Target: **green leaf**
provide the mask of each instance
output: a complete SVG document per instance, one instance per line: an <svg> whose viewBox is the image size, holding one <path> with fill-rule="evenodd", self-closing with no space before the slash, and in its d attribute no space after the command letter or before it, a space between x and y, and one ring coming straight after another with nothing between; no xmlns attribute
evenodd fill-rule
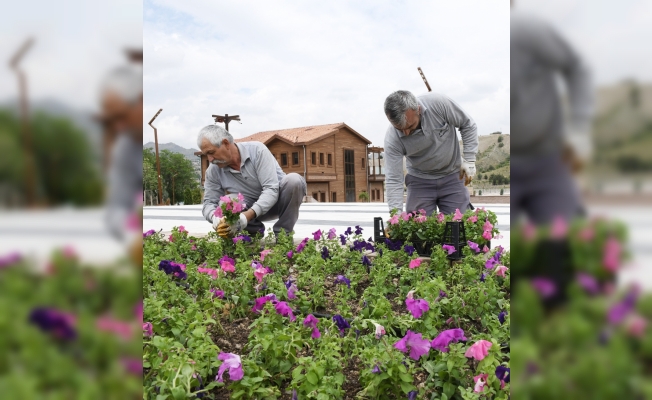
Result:
<svg viewBox="0 0 652 400"><path fill-rule="evenodd" d="M455 363L453 359L449 359L446 364L449 372L452 371L455 365Z"/></svg>
<svg viewBox="0 0 652 400"><path fill-rule="evenodd" d="M413 380L413 378L410 374L404 373L400 373L399 375L400 379L404 382L410 382L410 384Z"/></svg>
<svg viewBox="0 0 652 400"><path fill-rule="evenodd" d="M448 382L447 382L443 384L444 394L448 396L448 397L452 397L454 395L456 388L452 383Z"/></svg>
<svg viewBox="0 0 652 400"><path fill-rule="evenodd" d="M308 381L309 382L314 385L317 385L318 381L318 377L315 373L311 371L311 372L307 374L306 378Z"/></svg>
<svg viewBox="0 0 652 400"><path fill-rule="evenodd" d="M171 330L175 337L178 337L180 335L181 331L181 330L177 328L175 328L171 329Z"/></svg>
<svg viewBox="0 0 652 400"><path fill-rule="evenodd" d="M405 382L401 382L400 386L401 386L402 391L406 394L413 390L415 390L415 386L410 383Z"/></svg>
<svg viewBox="0 0 652 400"><path fill-rule="evenodd" d="M293 380L297 381L301 381L303 378L303 373L302 375L303 369L304 368L300 366L296 368L295 368L292 373Z"/></svg>
<svg viewBox="0 0 652 400"><path fill-rule="evenodd" d="M403 373L407 373L407 369L404 364L399 364L398 369L399 371Z"/></svg>
<svg viewBox="0 0 652 400"><path fill-rule="evenodd" d="M186 399L186 393L184 389L179 387L176 387L171 389L173 398L176 400L179 400Z"/></svg>

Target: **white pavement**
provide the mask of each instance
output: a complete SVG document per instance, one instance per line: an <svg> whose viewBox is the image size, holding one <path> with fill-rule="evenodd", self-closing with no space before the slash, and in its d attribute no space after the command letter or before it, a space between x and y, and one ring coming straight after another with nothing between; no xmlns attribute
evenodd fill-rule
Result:
<svg viewBox="0 0 652 400"><path fill-rule="evenodd" d="M327 230L334 227L340 234L348 227L359 225L363 228L363 234L364 238L373 237L373 225L374 217L382 217L385 222L389 217L388 205L384 203L302 203L300 210L299 219L295 227L295 239L299 240L310 235L318 229ZM168 232L174 227L182 225L193 235L204 235L212 229L201 213L202 205L189 205L186 206L145 207L143 213L143 227L144 231L152 229ZM498 227L503 237L492 241L492 246L501 245L505 248L509 248L510 232L509 204L474 204L475 207L483 207L496 213L498 218ZM271 228L276 221L265 222L266 229Z"/></svg>

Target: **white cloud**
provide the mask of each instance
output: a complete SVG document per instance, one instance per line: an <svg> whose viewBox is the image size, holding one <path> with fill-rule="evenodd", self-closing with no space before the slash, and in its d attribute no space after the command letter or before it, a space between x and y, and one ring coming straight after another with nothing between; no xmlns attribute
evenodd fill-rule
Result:
<svg viewBox="0 0 652 400"><path fill-rule="evenodd" d="M145 51L145 122L162 106L164 110L156 124L162 142L174 142L185 147L196 147L195 136L202 126L212 123L211 114L240 114L243 124L232 123L229 128L235 137L242 137L259 131L338 122L345 122L378 145L382 145L387 122L382 110L385 97L394 90L404 89L423 94L426 89L416 69L420 65L434 90L450 96L473 116L482 135L498 130L509 131L509 5L501 1L450 1L443 4L426 1L404 3L384 2L222 2L189 0L182 2L162 0L145 3L144 47ZM152 140L151 128L145 127L144 142Z"/></svg>

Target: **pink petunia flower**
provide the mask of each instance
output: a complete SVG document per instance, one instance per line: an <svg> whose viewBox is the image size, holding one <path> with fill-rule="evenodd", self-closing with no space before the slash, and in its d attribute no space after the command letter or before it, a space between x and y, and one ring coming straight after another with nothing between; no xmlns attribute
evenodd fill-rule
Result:
<svg viewBox="0 0 652 400"><path fill-rule="evenodd" d="M473 215L467 219L467 222L476 223L478 219L477 215Z"/></svg>
<svg viewBox="0 0 652 400"><path fill-rule="evenodd" d="M645 333L645 329L647 325L647 321L644 317L634 314L630 319L627 326L627 330L629 334L635 337L639 338L643 338Z"/></svg>
<svg viewBox="0 0 652 400"><path fill-rule="evenodd" d="M444 251L447 251L448 255L455 253L456 249L455 246L451 245L443 244L442 247Z"/></svg>
<svg viewBox="0 0 652 400"><path fill-rule="evenodd" d="M445 221L445 216L444 214L440 212L437 216L437 219L439 223L441 223Z"/></svg>
<svg viewBox="0 0 652 400"><path fill-rule="evenodd" d="M399 215L397 214L393 215L388 221L388 225L398 224Z"/></svg>
<svg viewBox="0 0 652 400"><path fill-rule="evenodd" d="M496 267L495 270L496 275L504 278L505 277L505 273L508 269L506 266L500 265Z"/></svg>
<svg viewBox="0 0 652 400"><path fill-rule="evenodd" d="M214 279L217 279L219 271L220 270L208 268L198 267L197 271L200 273L204 273L210 276Z"/></svg>
<svg viewBox="0 0 652 400"><path fill-rule="evenodd" d="M245 201L245 200L244 196L240 193L238 193L237 196L237 198L240 203L244 203Z"/></svg>
<svg viewBox="0 0 652 400"><path fill-rule="evenodd" d="M608 238L606 242L604 247L603 260L603 264L606 269L611 272L615 272L618 270L620 263L621 246L619 242L614 236Z"/></svg>
<svg viewBox="0 0 652 400"><path fill-rule="evenodd" d="M483 225L483 230L486 231L491 231L493 229L493 225L487 220L485 220L485 223Z"/></svg>
<svg viewBox="0 0 652 400"><path fill-rule="evenodd" d="M474 392L478 393L483 392L484 389L487 383L488 374L481 374L479 375L478 375L473 378L475 383L474 388Z"/></svg>
<svg viewBox="0 0 652 400"><path fill-rule="evenodd" d="M452 221L461 221L463 217L463 215L458 208L457 210L456 208L454 215L452 219Z"/></svg>
<svg viewBox="0 0 652 400"><path fill-rule="evenodd" d="M407 310L412 313L413 317L418 319L424 314L422 313L429 311L429 304L426 300L422 299L414 299L413 296L414 291L410 291L407 296L405 301Z"/></svg>
<svg viewBox="0 0 652 400"><path fill-rule="evenodd" d="M254 272L254 275L260 284L261 282L262 284L262 280L265 275L269 273L267 268L263 266L259 266Z"/></svg>
<svg viewBox="0 0 652 400"><path fill-rule="evenodd" d="M415 360L419 360L420 357L428 353L431 347L428 339L423 338L421 333L416 333L408 330L405 336L394 345L395 348L404 353L410 350L409 356Z"/></svg>
<svg viewBox="0 0 652 400"><path fill-rule="evenodd" d="M402 212L400 215L400 218L404 221L409 221L409 220L412 215L411 213Z"/></svg>
<svg viewBox="0 0 652 400"><path fill-rule="evenodd" d="M227 256L223 256L219 261L221 267L224 272L235 272L235 261L229 257Z"/></svg>
<svg viewBox="0 0 652 400"><path fill-rule="evenodd" d="M453 328L455 329L450 329L440 332L438 336L431 342L431 347L438 350L442 352L448 352L449 350L448 346L452 342L457 342L461 340L467 340L462 329L458 328ZM452 317L450 319L452 322Z"/></svg>
<svg viewBox="0 0 652 400"><path fill-rule="evenodd" d="M132 328L131 324L129 323L114 319L106 316L101 316L96 321L96 327L98 330L112 333L120 337L126 341L131 339L133 335ZM148 328L151 330L151 323ZM143 329L145 329L145 324L143 324Z"/></svg>
<svg viewBox="0 0 652 400"><path fill-rule="evenodd" d="M488 253L490 250L485 244L482 250L484 253Z"/></svg>
<svg viewBox="0 0 652 400"><path fill-rule="evenodd" d="M217 216L218 218L222 218L223 216L222 208L220 207L218 207L215 209L214 216Z"/></svg>
<svg viewBox="0 0 652 400"><path fill-rule="evenodd" d="M217 359L223 361L219 368L218 373L215 380L223 384L223 374L228 368L229 376L230 380L234 381L241 380L244 374L242 367L241 359L238 355L231 353L226 353L220 352Z"/></svg>
<svg viewBox="0 0 652 400"><path fill-rule="evenodd" d="M492 239L492 235L491 231L487 230L485 230L482 235L482 237L486 240L490 240Z"/></svg>
<svg viewBox="0 0 652 400"><path fill-rule="evenodd" d="M335 228L331 228L328 232L328 239L331 240L337 237Z"/></svg>
<svg viewBox="0 0 652 400"><path fill-rule="evenodd" d="M464 353L465 357L473 358L479 361L483 359L487 356L489 348L492 346L492 343L486 340L480 340L471 345L470 348Z"/></svg>
<svg viewBox="0 0 652 400"><path fill-rule="evenodd" d="M409 268L412 269L416 268L420 266L422 261L420 258L416 258L416 259L411 260L409 264Z"/></svg>
<svg viewBox="0 0 652 400"><path fill-rule="evenodd" d="M260 256L260 260L263 261L264 261L265 257L273 251L270 249L264 249L266 250L261 251Z"/></svg>
<svg viewBox="0 0 652 400"><path fill-rule="evenodd" d="M147 322L142 324L142 328L143 332L146 337L152 337L153 335L153 325L149 322Z"/></svg>
<svg viewBox="0 0 652 400"><path fill-rule="evenodd" d="M556 216L553 220L551 228L551 238L556 239L560 239L566 236L568 229L568 223L564 218L560 216Z"/></svg>
<svg viewBox="0 0 652 400"><path fill-rule="evenodd" d="M542 298L546 299L552 297L556 293L557 289L555 283L551 280L547 278L539 277L535 277L530 281L533 288L539 293Z"/></svg>
<svg viewBox="0 0 652 400"><path fill-rule="evenodd" d="M310 314L304 319L303 324L304 326L313 328L312 329L312 333L311 337L314 339L318 338L321 336L320 332L317 327L318 319L311 314Z"/></svg>
<svg viewBox="0 0 652 400"><path fill-rule="evenodd" d="M594 237L595 236L595 232L593 228L591 227L584 227L579 233L579 237L582 242L587 242L591 241Z"/></svg>
<svg viewBox="0 0 652 400"><path fill-rule="evenodd" d="M243 210L243 206L242 204L238 202L234 202L233 204L232 202L232 212L234 213L238 213L242 211Z"/></svg>
<svg viewBox="0 0 652 400"><path fill-rule="evenodd" d="M422 223L427 221L427 217L424 215L419 215L421 216L417 216L414 220L418 223Z"/></svg>
<svg viewBox="0 0 652 400"><path fill-rule="evenodd" d="M525 238L526 242L531 242L536 237L537 231L535 225L528 221L523 227L523 237Z"/></svg>

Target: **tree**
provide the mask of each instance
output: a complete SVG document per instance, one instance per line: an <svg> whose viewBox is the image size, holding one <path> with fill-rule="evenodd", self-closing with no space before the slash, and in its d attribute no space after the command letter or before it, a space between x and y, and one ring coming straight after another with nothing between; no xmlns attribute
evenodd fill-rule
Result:
<svg viewBox="0 0 652 400"><path fill-rule="evenodd" d="M500 191L500 195L503 195L504 193L504 189L501 188Z"/></svg>
<svg viewBox="0 0 652 400"><path fill-rule="evenodd" d="M186 188L193 190L200 186L193 168L192 162L185 158L184 154L170 152L169 150L164 150L159 153L161 166L161 173L163 184L163 191L167 192L167 196L172 201L178 202L184 199L184 193Z"/></svg>
<svg viewBox="0 0 652 400"><path fill-rule="evenodd" d="M503 137L501 136L499 136L497 140L499 142L497 143L502 143L503 141Z"/></svg>
<svg viewBox="0 0 652 400"><path fill-rule="evenodd" d="M368 202L369 200L369 196L367 192L366 191L362 191L359 195L359 200L363 202Z"/></svg>

